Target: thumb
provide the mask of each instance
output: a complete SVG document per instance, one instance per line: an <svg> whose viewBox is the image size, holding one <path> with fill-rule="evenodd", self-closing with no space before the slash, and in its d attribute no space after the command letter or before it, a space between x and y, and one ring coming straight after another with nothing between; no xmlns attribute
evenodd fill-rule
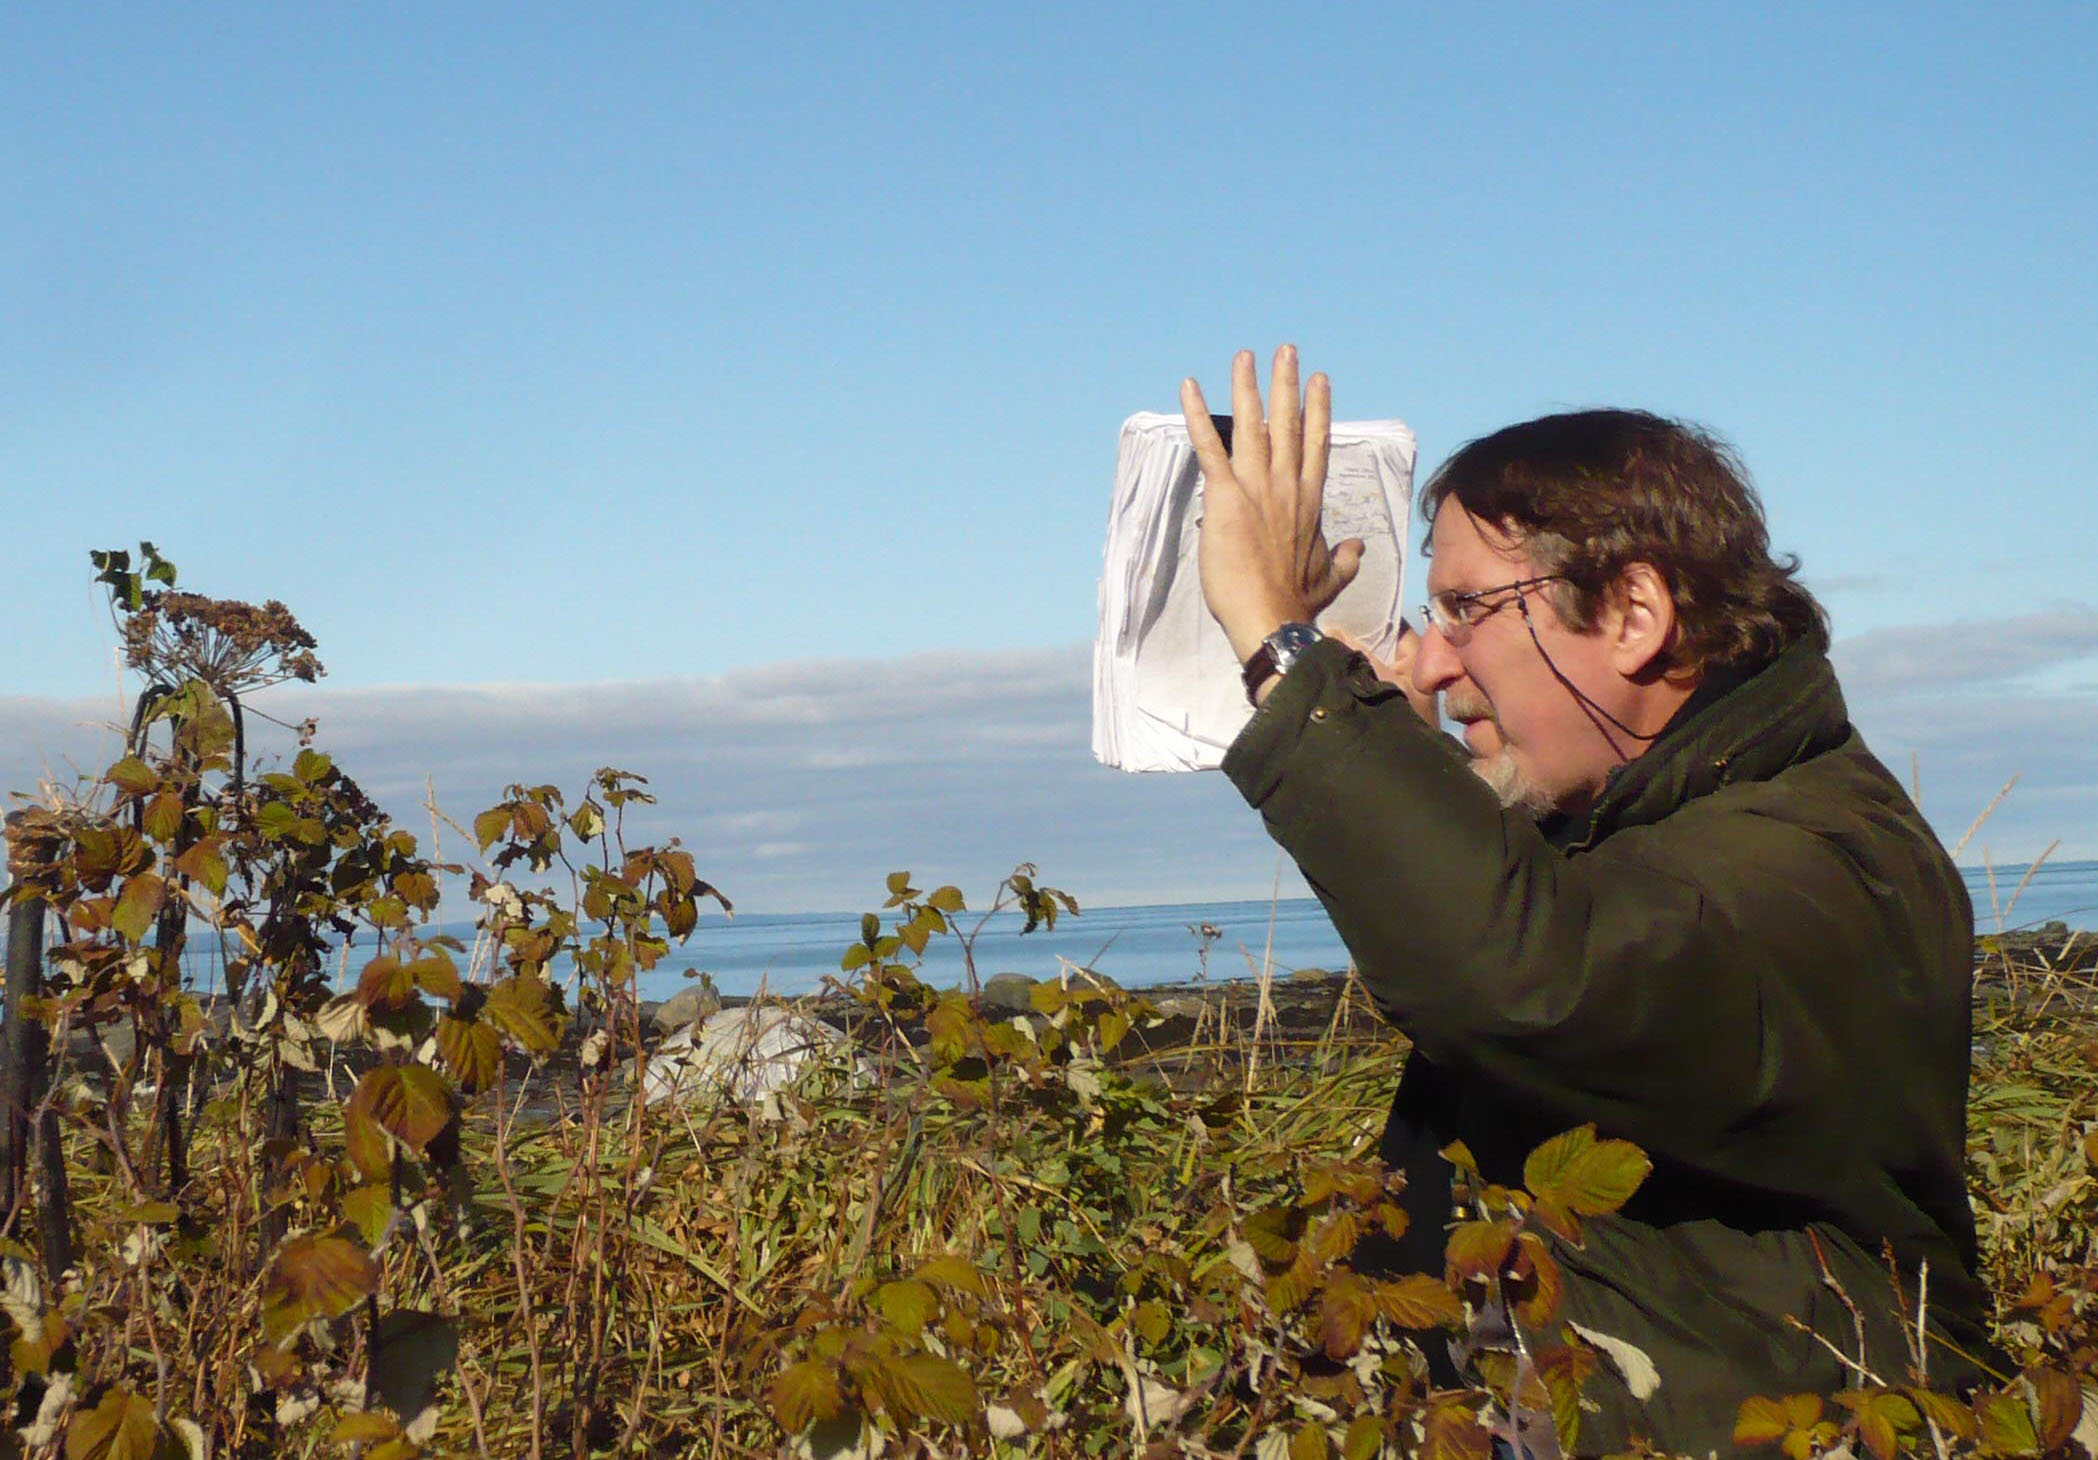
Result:
<svg viewBox="0 0 2098 1460"><path fill-rule="evenodd" d="M1328 604L1356 578L1364 552L1364 541L1358 538L1350 538L1336 545L1331 551L1324 596Z"/></svg>

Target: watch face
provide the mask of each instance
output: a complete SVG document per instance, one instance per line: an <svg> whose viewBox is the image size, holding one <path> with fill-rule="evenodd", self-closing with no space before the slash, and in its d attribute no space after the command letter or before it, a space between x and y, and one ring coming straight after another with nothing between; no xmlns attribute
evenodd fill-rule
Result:
<svg viewBox="0 0 2098 1460"><path fill-rule="evenodd" d="M1300 623L1284 623L1265 641L1273 656L1277 672L1286 672L1301 653L1323 637L1315 627Z"/></svg>
<svg viewBox="0 0 2098 1460"><path fill-rule="evenodd" d="M1279 628L1272 637L1279 654L1285 652L1293 656L1301 653L1322 637L1318 630L1308 624L1286 623Z"/></svg>

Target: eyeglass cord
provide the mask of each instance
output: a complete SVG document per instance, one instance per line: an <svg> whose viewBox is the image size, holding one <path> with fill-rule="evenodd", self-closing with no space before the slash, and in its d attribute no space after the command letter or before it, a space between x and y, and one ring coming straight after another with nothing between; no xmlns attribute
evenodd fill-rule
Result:
<svg viewBox="0 0 2098 1460"><path fill-rule="evenodd" d="M1542 643L1527 605L1527 595L1518 595L1517 603L1526 627L1541 657L1554 677L1575 696L1587 713L1601 718L1625 736L1643 743L1650 743L1659 739L1667 727L1648 735L1632 730L1589 696L1559 669Z"/></svg>

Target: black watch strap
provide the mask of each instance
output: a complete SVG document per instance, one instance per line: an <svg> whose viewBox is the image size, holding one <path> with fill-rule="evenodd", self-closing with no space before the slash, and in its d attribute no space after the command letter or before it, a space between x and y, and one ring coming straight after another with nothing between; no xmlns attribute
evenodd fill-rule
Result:
<svg viewBox="0 0 2098 1460"><path fill-rule="evenodd" d="M1265 638L1242 666L1242 682L1249 702L1257 704L1257 692L1270 679L1286 672L1300 655L1324 636L1314 627L1301 623L1285 623Z"/></svg>

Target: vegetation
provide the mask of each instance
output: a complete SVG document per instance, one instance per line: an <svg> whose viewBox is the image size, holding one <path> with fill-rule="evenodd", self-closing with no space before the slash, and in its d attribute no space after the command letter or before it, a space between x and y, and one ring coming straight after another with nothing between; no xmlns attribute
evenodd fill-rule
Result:
<svg viewBox="0 0 2098 1460"><path fill-rule="evenodd" d="M648 1058L635 983L721 899L682 847L628 845L624 809L649 798L641 777L604 769L577 795L520 785L472 822L481 867L438 865L305 736L289 765L250 775L241 724L254 690L322 671L291 614L175 593L175 571L150 548L96 556L146 689L127 753L73 798L28 804L7 822L14 926L48 918L40 985L11 990L0 1288L12 1334L0 1377L17 1454L99 1456L694 1454L1487 1456L1494 1436L1577 1446L1583 1382L1614 1362L1557 1321L1556 1246L1629 1197L1647 1168L1637 1149L1576 1129L1538 1149L1518 1191L1470 1180L1444 1272L1386 1281L1348 1267L1363 1234L1402 1226L1396 1183L1371 1157L1402 1043L1351 986L1318 1037L1292 1040L1216 1018L1170 1050L1142 1047L1155 1007L1079 970L1039 982L1031 1016L999 1017L973 992L925 987L916 964L932 938L974 939L963 893L896 875L839 969L851 1050L762 1101L647 1106L633 1097ZM1743 1407L1736 1436L1798 1459L1846 1445L1878 1456L2067 1453L2098 1367L2098 1028L2090 963L2073 940L1987 952L1974 1109L1973 1182L2014 1374L1972 1401L1931 1393L1903 1355L1857 1355L1859 1384L1835 1396L1773 1396ZM1022 866L989 899L1048 925L1079 907ZM1420 1355L1454 1333L1476 1349L1476 1387L1435 1390ZM471 947L432 928L443 877L467 877L479 929ZM180 972L193 939L214 959L224 1003L203 1003ZM1494 1342L1474 1320L1491 1305L1512 1314L1511 1336Z"/></svg>

